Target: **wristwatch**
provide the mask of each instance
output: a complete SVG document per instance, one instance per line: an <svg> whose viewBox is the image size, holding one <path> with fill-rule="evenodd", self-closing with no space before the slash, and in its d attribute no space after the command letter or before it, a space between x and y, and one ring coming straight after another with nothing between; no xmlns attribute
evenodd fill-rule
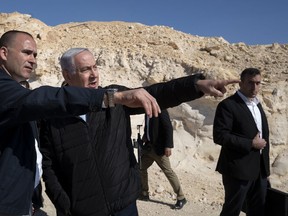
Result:
<svg viewBox="0 0 288 216"><path fill-rule="evenodd" d="M108 107L115 107L114 98L114 93L118 91L118 89L114 88L108 88L106 92L106 93L108 104L107 103Z"/></svg>
<svg viewBox="0 0 288 216"><path fill-rule="evenodd" d="M206 78L203 73L198 73L194 75L195 79L194 77L194 85L197 92L199 92L199 93L201 97L205 94L199 90L197 83L198 80L205 80Z"/></svg>

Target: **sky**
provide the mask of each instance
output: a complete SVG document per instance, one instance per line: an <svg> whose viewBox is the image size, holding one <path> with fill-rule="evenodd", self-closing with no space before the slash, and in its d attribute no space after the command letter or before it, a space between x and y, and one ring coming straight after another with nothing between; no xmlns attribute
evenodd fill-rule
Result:
<svg viewBox="0 0 288 216"><path fill-rule="evenodd" d="M259 45L277 43L284 44L288 44L288 0L140 0L55 0L0 0L0 13L6 13L17 12L30 15L50 26L72 22L99 21L116 21L135 22L150 26L167 26L179 31L194 35L206 37L222 37L230 43L237 43L242 42L248 45Z"/></svg>

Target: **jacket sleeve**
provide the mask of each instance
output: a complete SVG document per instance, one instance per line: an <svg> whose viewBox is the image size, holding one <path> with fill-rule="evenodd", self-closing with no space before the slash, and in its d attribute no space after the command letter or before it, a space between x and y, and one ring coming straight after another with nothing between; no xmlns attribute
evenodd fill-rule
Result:
<svg viewBox="0 0 288 216"><path fill-rule="evenodd" d="M57 177L56 173L61 164L57 164L56 155L52 141L48 122L43 120L40 126L40 150L43 157L42 162L43 174L42 176L45 183L46 193L54 205L58 212L64 215L69 215L71 205L69 197L62 187Z"/></svg>
<svg viewBox="0 0 288 216"><path fill-rule="evenodd" d="M158 103L162 110L170 107L174 107L180 105L181 103L191 101L199 98L203 96L204 94L203 92L199 91L195 84L199 79L204 79L204 76L201 74L196 74L194 75L188 76L175 79L172 80L167 82L159 83L146 87L145 88L151 95L155 97Z"/></svg>
<svg viewBox="0 0 288 216"><path fill-rule="evenodd" d="M63 87L61 88L45 86L31 90L24 88L15 81L9 76L0 71L0 102L1 100L0 109L0 127L4 125L6 126L11 125L20 124L25 122L48 118L63 117L71 115L78 115L87 113L88 111L92 111L97 109L101 109L105 90L101 89L97 90L84 88L70 87Z"/></svg>
<svg viewBox="0 0 288 216"><path fill-rule="evenodd" d="M201 97L205 94L198 90L195 83L200 79L205 79L204 75L199 73L199 74L192 75L171 80L167 82L163 82L144 87L153 97L155 97L161 109L161 110L180 105L181 103L191 101ZM130 114L139 114L144 113L144 109L140 108L134 109L136 108L128 109Z"/></svg>

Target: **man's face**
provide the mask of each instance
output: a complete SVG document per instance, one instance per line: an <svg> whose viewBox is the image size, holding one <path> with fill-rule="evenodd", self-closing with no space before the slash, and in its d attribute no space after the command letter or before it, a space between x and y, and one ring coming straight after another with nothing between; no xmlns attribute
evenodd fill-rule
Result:
<svg viewBox="0 0 288 216"><path fill-rule="evenodd" d="M1 47L1 58L4 62L2 67L8 71L15 81L19 82L29 79L34 69L36 68L37 64L36 58L37 54L37 48L36 43L33 38L28 35L19 33L16 36L14 40L11 44L6 47Z"/></svg>
<svg viewBox="0 0 288 216"><path fill-rule="evenodd" d="M70 86L74 86L97 89L99 85L99 74L95 59L93 55L90 51L83 51L74 57L76 72L74 73L70 73L66 72L65 80Z"/></svg>
<svg viewBox="0 0 288 216"><path fill-rule="evenodd" d="M260 89L261 81L261 75L257 75L255 76L246 76L243 81L242 81L239 83L240 87L240 91L248 98L255 98L258 93Z"/></svg>

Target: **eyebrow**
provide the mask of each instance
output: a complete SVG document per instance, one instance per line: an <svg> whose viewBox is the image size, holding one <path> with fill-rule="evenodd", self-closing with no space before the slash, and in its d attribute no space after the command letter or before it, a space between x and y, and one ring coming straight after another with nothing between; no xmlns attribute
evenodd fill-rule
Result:
<svg viewBox="0 0 288 216"><path fill-rule="evenodd" d="M250 80L249 83L260 84L261 84L261 81L254 81Z"/></svg>
<svg viewBox="0 0 288 216"><path fill-rule="evenodd" d="M98 68L97 63L96 63L93 65L85 66L77 68L76 66L76 71L77 69L80 73L81 72L92 69L93 68L99 69Z"/></svg>
<svg viewBox="0 0 288 216"><path fill-rule="evenodd" d="M36 56L37 58L37 52L33 52L35 51L28 49L25 49L21 50L22 53L26 53L30 55L31 54L33 54L35 58Z"/></svg>

